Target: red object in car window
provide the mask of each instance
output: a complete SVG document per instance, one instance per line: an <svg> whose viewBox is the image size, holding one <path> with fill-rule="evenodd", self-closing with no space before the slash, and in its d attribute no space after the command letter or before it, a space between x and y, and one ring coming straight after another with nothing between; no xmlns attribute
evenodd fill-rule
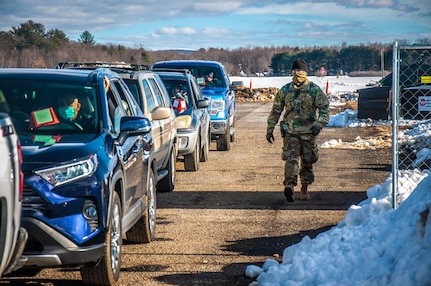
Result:
<svg viewBox="0 0 431 286"><path fill-rule="evenodd" d="M185 111L187 108L185 100L176 98L173 101L173 106L174 110L176 110L178 114L179 114Z"/></svg>

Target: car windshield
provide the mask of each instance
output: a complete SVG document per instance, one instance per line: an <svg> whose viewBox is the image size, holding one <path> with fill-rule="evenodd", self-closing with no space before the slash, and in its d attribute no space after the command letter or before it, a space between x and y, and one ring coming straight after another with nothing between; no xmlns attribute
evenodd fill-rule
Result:
<svg viewBox="0 0 431 286"><path fill-rule="evenodd" d="M177 99L184 100L186 103L187 107L188 107L193 104L193 98L186 81L184 80L163 80L165 86L169 93L170 99L171 97L171 102L174 103L174 100Z"/></svg>
<svg viewBox="0 0 431 286"><path fill-rule="evenodd" d="M94 86L89 86L81 84L66 82L62 82L26 80L8 80L0 82L0 92L5 98L8 105L8 110L15 127L18 133L47 134L57 135L75 133L97 133L97 127L99 115L97 100L97 91Z"/></svg>

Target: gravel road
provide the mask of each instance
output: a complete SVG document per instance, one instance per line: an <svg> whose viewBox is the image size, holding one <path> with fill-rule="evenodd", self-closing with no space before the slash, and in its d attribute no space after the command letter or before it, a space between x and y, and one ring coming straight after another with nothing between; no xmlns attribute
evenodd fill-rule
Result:
<svg viewBox="0 0 431 286"><path fill-rule="evenodd" d="M298 242L306 235L313 237L337 224L343 219L348 207L366 198L366 190L377 184L381 184L390 173L391 156L389 147L374 150L336 149L321 149L319 162L315 165L316 182L310 186L311 201L288 203L283 195L283 163L281 159L281 138L276 131L274 144L268 144L265 138L266 119L272 106L271 102L244 103L238 102L236 117L236 141L227 152L218 152L212 142L209 161L201 164L198 172L185 172L181 161L177 162L177 179L175 191L171 193L159 193L157 200L157 240L149 244L125 244L123 250L122 271L118 285L247 285L254 280L244 276L246 266L250 264L262 265L267 258L282 259L283 250L288 246ZM15 275L1 279L0 284L11 285L81 285L80 274L74 269L44 269L33 278ZM334 139L341 139L345 142L354 141L356 137L376 136L390 132L387 128L377 127L349 128L330 128L326 127L318 138L319 143Z"/></svg>

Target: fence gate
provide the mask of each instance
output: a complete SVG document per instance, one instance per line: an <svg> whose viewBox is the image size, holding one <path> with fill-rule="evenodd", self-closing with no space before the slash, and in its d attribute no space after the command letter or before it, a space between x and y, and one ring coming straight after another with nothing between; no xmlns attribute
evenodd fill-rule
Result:
<svg viewBox="0 0 431 286"><path fill-rule="evenodd" d="M403 200L398 192L399 188L412 188L424 177L423 170L430 170L431 159L420 160L420 150L431 149L431 138L424 132L431 129L431 46L399 46L396 41L393 49L392 102L392 194L392 204L395 209ZM417 123L421 123L424 127L422 137L420 131L415 133L416 140L409 140L409 134ZM410 123L408 129L400 130L400 124L406 121Z"/></svg>

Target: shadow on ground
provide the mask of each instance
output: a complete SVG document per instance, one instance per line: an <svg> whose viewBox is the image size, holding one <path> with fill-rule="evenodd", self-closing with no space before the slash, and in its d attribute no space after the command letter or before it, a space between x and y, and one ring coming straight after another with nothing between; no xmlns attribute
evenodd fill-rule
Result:
<svg viewBox="0 0 431 286"><path fill-rule="evenodd" d="M248 209L301 210L347 210L350 205L358 203L367 198L366 192L354 192L350 191L346 192L334 191L318 191L310 192L311 201L298 201L299 194L296 191L297 200L293 203L288 203L281 191L275 192L240 192L234 191L230 192L226 191L188 191L186 192L176 191L169 193L157 193L157 208L173 208L196 209Z"/></svg>

